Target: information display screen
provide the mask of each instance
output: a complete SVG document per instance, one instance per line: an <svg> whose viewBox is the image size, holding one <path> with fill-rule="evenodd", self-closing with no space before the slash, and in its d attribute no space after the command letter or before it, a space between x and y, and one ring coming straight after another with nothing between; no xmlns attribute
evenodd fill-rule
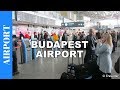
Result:
<svg viewBox="0 0 120 90"><path fill-rule="evenodd" d="M61 26L64 27L84 27L84 22L70 22L66 23L61 23Z"/></svg>

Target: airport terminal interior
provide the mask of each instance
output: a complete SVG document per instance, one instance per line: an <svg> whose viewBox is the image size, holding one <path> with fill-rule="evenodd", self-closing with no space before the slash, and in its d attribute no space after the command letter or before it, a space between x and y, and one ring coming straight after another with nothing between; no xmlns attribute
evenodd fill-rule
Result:
<svg viewBox="0 0 120 90"><path fill-rule="evenodd" d="M45 47L41 48L39 47L33 48L32 45L32 41L36 41L38 46L38 41L41 41L41 47L44 43L43 42L51 41L55 44L57 40L61 45L62 41L85 41L87 36L90 34L90 30L93 33L96 40L95 42L99 41L101 38L105 36L105 33L109 34L112 38L112 42L113 46L110 56L111 63L109 63L108 62L108 66L112 65L111 72L111 78L114 79L120 79L119 75L114 68L115 64L120 56L120 11L14 11L12 12L13 26L13 40L15 44L13 44L13 53L14 51L13 60L13 78L16 79L60 79L63 72L68 72L68 64L80 65L84 65L85 63L85 57L88 51L85 49L79 49L83 51L83 52L79 58L77 53L75 57L70 57L68 56L64 57L61 54L56 57L44 57L44 52L53 51L54 54L56 50L61 52L66 51L71 52L69 51L74 51L78 50L74 48L73 49L69 49L67 45L62 48L47 48L45 42ZM40 51L43 56L41 57L36 57L39 51ZM99 54L96 60L97 61L100 56ZM47 52L46 56L49 54ZM105 56L102 53L103 57ZM93 50L92 48L93 52L96 48ZM105 60L107 59L102 58ZM50 42L49 45L51 45Z"/></svg>

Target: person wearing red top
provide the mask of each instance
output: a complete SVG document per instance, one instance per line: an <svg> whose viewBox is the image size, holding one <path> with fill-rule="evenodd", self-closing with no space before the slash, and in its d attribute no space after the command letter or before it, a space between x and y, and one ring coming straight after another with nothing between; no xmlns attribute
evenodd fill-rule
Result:
<svg viewBox="0 0 120 90"><path fill-rule="evenodd" d="M25 34L25 38L31 39L30 38L30 37L28 33Z"/></svg>

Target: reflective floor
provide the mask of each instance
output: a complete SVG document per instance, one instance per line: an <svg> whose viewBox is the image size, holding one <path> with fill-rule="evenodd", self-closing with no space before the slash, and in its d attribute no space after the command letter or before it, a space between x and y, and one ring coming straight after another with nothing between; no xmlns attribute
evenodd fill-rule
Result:
<svg viewBox="0 0 120 90"><path fill-rule="evenodd" d="M16 79L60 79L60 77L62 73L67 71L67 68L68 58L63 58L62 56L58 56L60 57L53 59L55 58L39 58L38 60L34 61L29 61L28 63L24 64L19 64L18 67L20 73L19 74L14 76L13 78ZM116 52L112 54L113 65L114 67L114 63L118 60L117 59L120 55L120 47L118 48L117 48ZM112 76L117 75L118 75L114 70L113 68L112 72ZM79 58L74 58L74 63L77 64L78 64L78 59ZM18 64L20 61L20 56L19 56L20 54L18 53ZM120 79L120 77L113 77L113 79ZM79 59L80 61L81 64L82 62L82 58ZM70 57L70 61L72 60Z"/></svg>

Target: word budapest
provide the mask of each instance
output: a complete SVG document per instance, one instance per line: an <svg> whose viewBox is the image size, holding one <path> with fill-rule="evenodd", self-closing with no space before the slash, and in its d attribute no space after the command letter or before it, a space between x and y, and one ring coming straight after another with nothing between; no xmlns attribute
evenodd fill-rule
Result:
<svg viewBox="0 0 120 90"><path fill-rule="evenodd" d="M85 45L84 46L85 49L86 47L86 46L88 42L89 41L79 41L73 42L75 41L67 41L69 42L65 41L61 41L60 44L57 40L54 44L52 41L42 41L44 42L38 41L40 42L35 41L31 41L31 44L32 48L39 48L37 47L42 48L46 48L44 47L49 48L55 49L59 48L63 48L67 45L69 49L77 48L76 49L77 51L71 51L73 50L68 51L64 51L66 50L62 51L62 52L57 50L53 51L54 50L48 51L44 51L43 54L44 52L44 56L45 58L47 53L47 57L59 57L57 56L62 55L62 57L68 57L68 56L72 57L76 57L77 52L78 54L78 56L81 57L81 53L83 53L83 50L77 50L78 49L82 48L81 47L81 44ZM36 57L43 57L42 54L41 50L40 52L39 50L36 55Z"/></svg>

